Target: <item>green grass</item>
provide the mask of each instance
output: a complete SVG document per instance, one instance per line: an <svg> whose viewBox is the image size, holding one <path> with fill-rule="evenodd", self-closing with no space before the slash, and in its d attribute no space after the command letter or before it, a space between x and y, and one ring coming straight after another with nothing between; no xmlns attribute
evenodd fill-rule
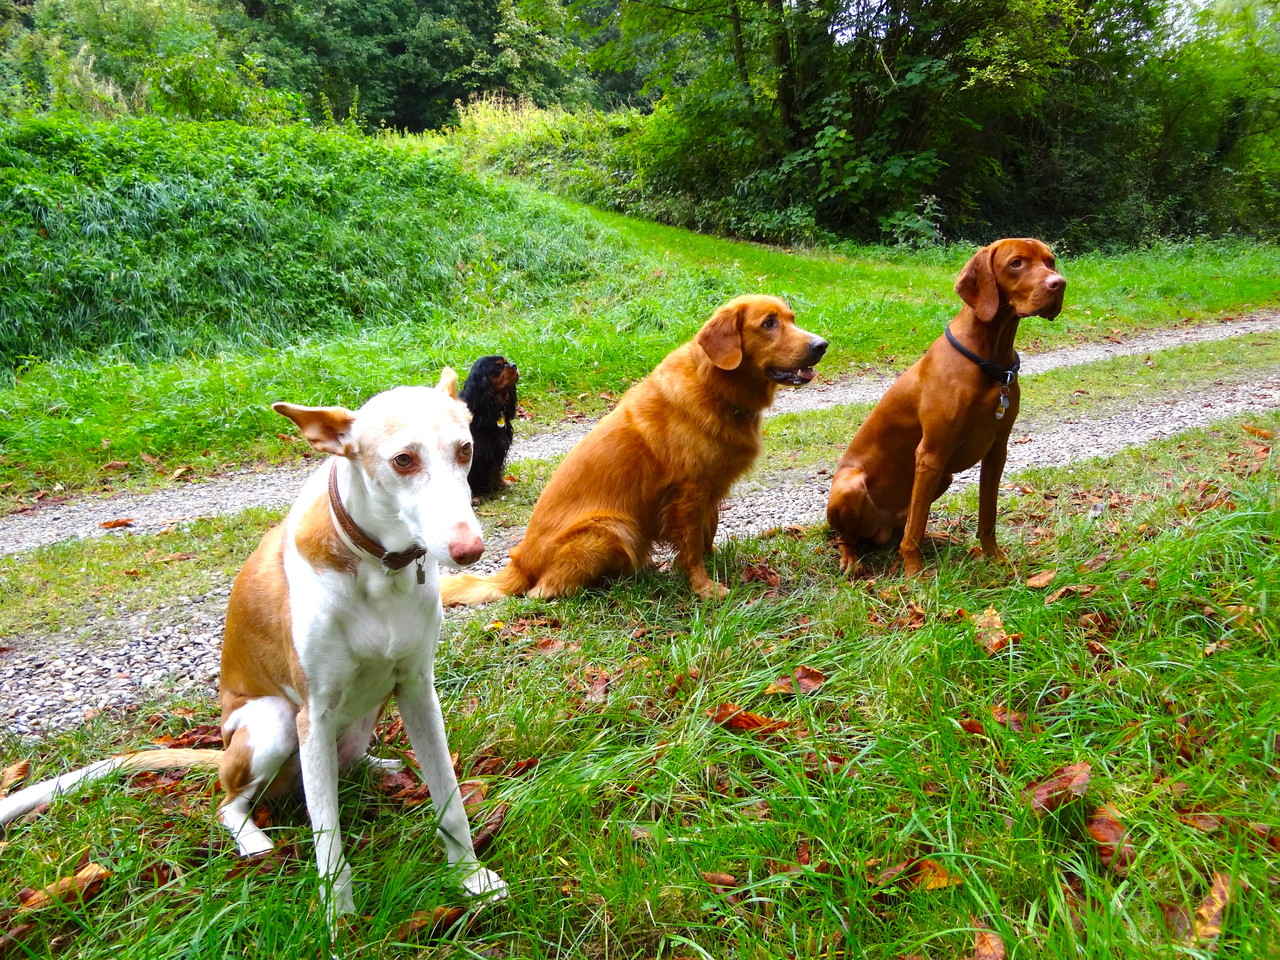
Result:
<svg viewBox="0 0 1280 960"><path fill-rule="evenodd" d="M13 380L0 385L0 511L28 502L38 493L153 487L179 466L198 474L288 455L287 425L268 410L272 401L352 405L396 383L433 382L446 362L464 371L481 353L504 352L522 366L522 402L541 427L575 412L595 413L691 334L719 303L742 292L778 292L792 299L802 324L832 341L823 369L828 376L900 369L916 357L958 307L951 283L972 250L958 247L912 253L899 250L790 251L720 240L601 213L512 184L483 183L465 171L449 148L417 139L365 139L301 127L261 131L230 124L164 124L146 119L102 123L44 117L0 127L0 177L9 186L0 237L0 355ZM1225 242L1162 246L1136 254L1061 258L1071 286L1062 318L1025 321L1020 340L1032 351L1277 302L1280 247Z"/></svg>
<svg viewBox="0 0 1280 960"><path fill-rule="evenodd" d="M724 604L697 603L680 575L653 571L556 603L511 599L451 621L437 669L453 749L464 779L486 763L488 795L475 820L502 802L510 809L486 860L512 884L512 896L437 942L398 932L413 911L461 902L443 867L426 807L400 808L365 781L344 788L343 814L361 914L343 936L349 955L392 958L428 951L443 957L958 957L973 953L972 916L991 924L1015 958L1207 957L1212 943L1178 947L1161 923L1161 903L1197 907L1217 871L1234 878L1216 956L1270 958L1280 946L1280 915L1272 891L1280 854L1248 827L1256 822L1280 829L1280 704L1275 697L1280 505L1276 455L1235 420L1105 460L1008 477L999 532L1015 563L1009 572L970 554L977 493L965 490L937 507L932 529L961 535L929 541L924 579L902 580L891 548L869 558L873 580L843 581L822 531L737 542L716 553L715 570L734 590ZM312 955L321 946L305 817L295 804L272 809L273 829L290 855L244 872L205 813L205 780L191 776L183 789L104 786L5 833L0 897L68 875L84 856L114 871L96 900L40 913L17 956L142 957ZM213 704L197 704L197 717L108 716L39 745L40 775L213 718ZM1086 796L1037 818L1021 791L1067 763L1092 765ZM1126 877L1108 870L1086 828L1086 815L1110 803L1128 831L1135 858ZM883 871L914 857L929 857L961 882L933 890L882 879ZM707 715L728 702L790 725L766 736L720 726ZM993 657L976 644L974 617L990 606L1020 640ZM768 684L801 664L824 671L826 682L805 697L765 693ZM992 706L1026 714L1026 733L996 723ZM749 563L777 573L777 587L746 577ZM730 873L732 897L711 887L704 873ZM1063 882L1079 890L1077 934ZM1056 570L1047 588L1027 587L1028 575ZM1191 814L1218 816L1213 831L1196 828ZM1052 590L1073 584L1085 590L1045 603ZM1245 421L1275 433L1278 414ZM538 765L517 776L510 765L532 757ZM610 678L596 700L581 691ZM6 758L30 752L8 740Z"/></svg>

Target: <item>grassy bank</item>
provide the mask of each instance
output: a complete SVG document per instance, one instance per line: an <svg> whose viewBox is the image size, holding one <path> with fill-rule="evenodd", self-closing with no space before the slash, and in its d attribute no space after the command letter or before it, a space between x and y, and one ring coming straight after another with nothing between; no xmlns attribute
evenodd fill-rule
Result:
<svg viewBox="0 0 1280 960"><path fill-rule="evenodd" d="M1273 956L1280 943L1280 913L1271 894L1280 817L1274 623L1280 567L1276 461L1267 441L1235 421L1103 461L1025 473L1000 529L1018 564L1012 574L968 554L966 543L933 540L925 560L936 576L905 582L890 570L891 550L873 564L876 580L842 582L821 531L739 542L716 554L716 570L734 589L725 604L696 603L678 574L653 572L555 603L511 599L454 622L438 670L460 776L475 782L477 824L504 806L507 818L486 856L513 886L510 899L445 931L405 926L415 911L462 904L442 866L427 808L407 807L364 780L343 791L343 812L361 916L345 934L346 948L363 956L640 957L958 957L972 954L980 921L1017 957ZM268 814L283 853L258 865L239 864L205 812L204 779L99 788L7 833L0 882L6 900L70 874L85 858L112 871L94 900L28 913L17 956L150 957L316 951L315 876L301 807L278 805ZM41 746L35 774L169 736L213 717L212 703L175 704L99 720ZM974 521L972 491L953 498L935 527ZM802 695L769 692L770 685L803 666L817 687ZM1197 907L1213 913L1215 878L1226 900L1216 933L1192 930ZM1076 777L1057 794L1044 785L1063 766ZM1275 415L1248 420L1255 429L1280 431ZM1029 802L1039 786L1048 813ZM1107 504L1100 518L1083 505Z"/></svg>

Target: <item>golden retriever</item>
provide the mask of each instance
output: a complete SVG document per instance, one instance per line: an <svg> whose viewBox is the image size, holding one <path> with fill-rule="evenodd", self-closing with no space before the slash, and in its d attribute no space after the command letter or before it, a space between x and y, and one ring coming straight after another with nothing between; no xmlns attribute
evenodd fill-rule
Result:
<svg viewBox="0 0 1280 960"><path fill-rule="evenodd" d="M828 342L797 327L791 308L777 297L752 295L737 298L721 306L690 341L669 354L650 375L627 391L616 406L574 447L553 474L535 506L524 540L509 551L509 564L491 577L464 575L441 579L443 603L466 606L520 593L543 598L566 596L589 584L630 573L648 562L655 542L671 543L696 595L703 598L722 598L728 589L709 577L703 560L716 535L719 503L735 481L751 466L762 448L761 413L771 404L778 384L800 385L811 381Z"/></svg>

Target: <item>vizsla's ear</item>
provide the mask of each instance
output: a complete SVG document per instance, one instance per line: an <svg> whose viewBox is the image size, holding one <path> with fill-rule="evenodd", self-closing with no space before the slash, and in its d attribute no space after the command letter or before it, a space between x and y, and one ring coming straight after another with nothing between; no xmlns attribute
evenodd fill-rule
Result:
<svg viewBox="0 0 1280 960"><path fill-rule="evenodd" d="M440 379L436 389L440 390L452 399L457 399L458 395L458 374L450 367L446 366L442 369Z"/></svg>
<svg viewBox="0 0 1280 960"><path fill-rule="evenodd" d="M955 286L955 291L967 305L971 307L978 319L987 322L994 320L998 312L1000 304L1000 294L994 270L995 243L977 251L964 267L957 279Z"/></svg>
<svg viewBox="0 0 1280 960"><path fill-rule="evenodd" d="M695 339L697 343L716 367L725 370L734 370L741 364L743 357L741 334L745 305L739 304L734 306L724 305L702 326Z"/></svg>
<svg viewBox="0 0 1280 960"><path fill-rule="evenodd" d="M344 407L304 407L282 402L272 404L272 409L295 422L306 440L318 451L349 458L355 452L349 434L356 415Z"/></svg>

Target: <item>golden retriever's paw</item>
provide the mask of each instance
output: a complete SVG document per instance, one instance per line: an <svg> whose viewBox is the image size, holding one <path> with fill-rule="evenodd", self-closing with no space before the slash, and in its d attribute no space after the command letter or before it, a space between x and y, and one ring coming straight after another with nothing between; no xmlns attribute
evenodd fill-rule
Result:
<svg viewBox="0 0 1280 960"><path fill-rule="evenodd" d="M693 585L694 592L702 599L707 600L716 600L725 598L729 592L728 588L719 582L708 579L704 584L699 584Z"/></svg>

